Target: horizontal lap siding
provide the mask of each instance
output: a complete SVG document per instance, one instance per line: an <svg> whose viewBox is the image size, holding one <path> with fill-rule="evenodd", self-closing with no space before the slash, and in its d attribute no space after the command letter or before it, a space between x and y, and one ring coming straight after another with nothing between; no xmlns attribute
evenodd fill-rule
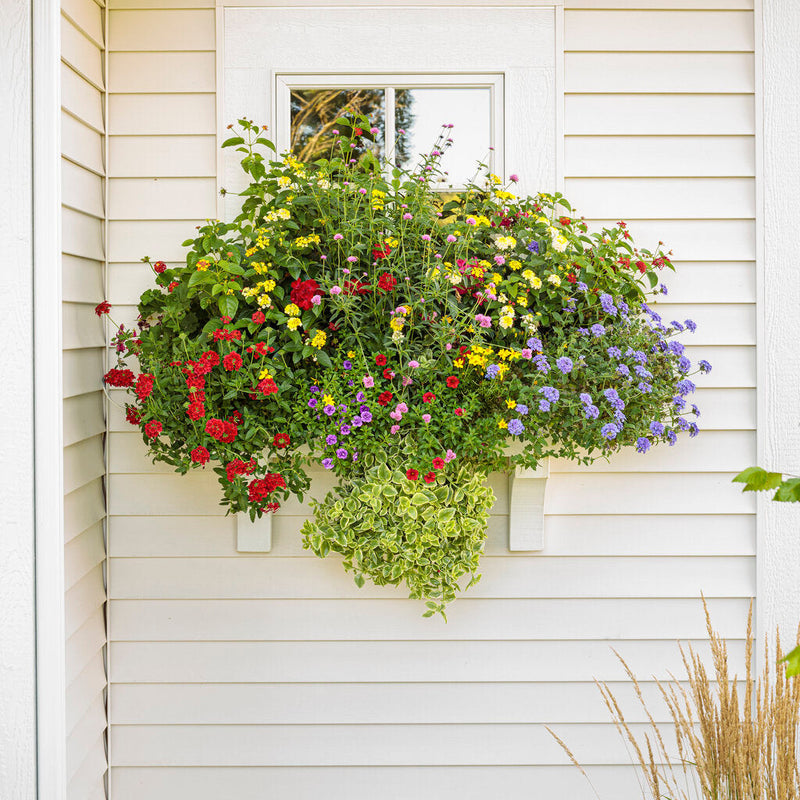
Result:
<svg viewBox="0 0 800 800"><path fill-rule="evenodd" d="M102 321L93 313L94 306L105 298L103 267L105 255L104 233L105 199L103 32L103 8L94 0L63 0L62 7L62 270L64 373L63 400L64 440L66 633L67 637L67 743L68 799L81 800L105 797L106 752L105 563L105 503L103 494L105 413L100 381L103 365L105 336Z"/></svg>
<svg viewBox="0 0 800 800"><path fill-rule="evenodd" d="M704 436L641 457L629 452L589 468L553 461L546 502L545 547L541 553L510 554L507 548L508 500L505 476L491 476L497 500L490 519L482 581L451 609L450 622L420 619L418 605L397 589L356 588L335 558L319 561L302 549L299 532L308 510L292 500L275 516L271 554L237 554L234 522L219 505L213 474L179 477L145 459L143 444L115 406L109 411L112 781L113 800L285 796L297 799L375 797L438 798L533 797L593 797L592 791L542 727L554 724L587 768L601 796L634 798L637 783L591 680L613 680L634 723L642 723L610 645L616 647L644 677L647 698L656 698L649 676L681 671L675 639L692 640L705 653L706 637L699 597L703 592L738 664L742 658L745 615L754 589L754 503L729 485L732 474L755 457L755 283L752 12L746 0L706 0L702 4L663 0L602 3L636 11L586 10L575 0L565 11L565 174L567 195L597 224L627 217L642 243L661 238L673 245L679 268L660 312L670 319L692 317L701 324L688 349L691 357L712 360L715 371L698 382ZM199 3L151 2L149 11L115 0L111 12L109 296L128 325L139 293L153 284L142 255L180 264L182 242L200 220L216 215L214 15ZM315 475L313 496L324 496L329 479Z"/></svg>

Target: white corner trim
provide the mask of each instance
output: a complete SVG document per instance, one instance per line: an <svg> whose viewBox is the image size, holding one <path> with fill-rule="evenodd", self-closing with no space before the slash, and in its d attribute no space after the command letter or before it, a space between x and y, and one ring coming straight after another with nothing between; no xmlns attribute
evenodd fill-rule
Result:
<svg viewBox="0 0 800 800"><path fill-rule="evenodd" d="M247 513L236 513L236 519L237 551L246 553L259 552L270 552L272 547L272 525L273 513L266 512L261 517L251 521Z"/></svg>
<svg viewBox="0 0 800 800"><path fill-rule="evenodd" d="M37 731L37 796L43 800L63 800L66 796L66 745L65 630L63 500L63 472L61 319L60 58L60 4L49 0L32 0L32 23L33 271L34 371L34 471Z"/></svg>
<svg viewBox="0 0 800 800"><path fill-rule="evenodd" d="M509 530L508 548L510 552L543 550L544 546L544 508L546 487L549 474L549 461L545 460L533 469L517 467L509 473Z"/></svg>

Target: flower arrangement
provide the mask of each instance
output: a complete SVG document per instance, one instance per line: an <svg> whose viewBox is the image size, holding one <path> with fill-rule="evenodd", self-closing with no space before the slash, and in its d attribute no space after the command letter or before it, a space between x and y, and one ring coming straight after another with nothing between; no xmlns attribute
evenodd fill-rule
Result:
<svg viewBox="0 0 800 800"><path fill-rule="evenodd" d="M520 442L511 463L531 467L548 455L589 462L631 445L643 454L656 444L674 445L679 431L699 432L685 398L694 391L693 367L676 335L696 328L692 320L663 322L647 293L667 293L657 274L673 267L661 244L655 252L635 248L625 222L592 234L561 194L517 197L499 177L485 172L456 197L441 196L435 189L443 155L452 144L447 127L418 168L410 173L378 160L363 144L378 132L364 117L341 117L330 157L305 164L288 155L264 158L274 147L252 121L239 120L240 130L223 144L242 153L242 167L251 180L234 222L208 221L189 242L185 265L150 262L157 286L141 295L137 329L119 327L112 341L120 360L105 376L106 385L128 389L127 420L140 428L151 455L181 472L211 468L219 477L223 505L252 517L275 511L291 493L302 499L309 486L307 467L314 463L334 472L340 482L303 528L304 545L320 556L338 551L358 582L405 583L413 596L427 600L427 615L442 613L467 574L475 581L492 495L483 482L489 471L508 468L508 440ZM138 377L126 363L131 356L139 360Z"/></svg>

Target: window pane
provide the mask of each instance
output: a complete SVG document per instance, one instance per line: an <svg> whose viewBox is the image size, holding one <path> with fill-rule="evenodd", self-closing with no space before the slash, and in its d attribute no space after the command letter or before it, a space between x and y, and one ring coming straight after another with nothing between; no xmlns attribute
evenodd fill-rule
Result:
<svg viewBox="0 0 800 800"><path fill-rule="evenodd" d="M405 131L396 150L400 166L411 169L420 163L420 153L429 153L444 124L453 124L448 134L454 143L441 160L441 167L448 173L441 187L464 185L476 175L478 161L489 163L491 139L491 88L452 87L448 88L419 88L398 90L396 94L396 129Z"/></svg>
<svg viewBox="0 0 800 800"><path fill-rule="evenodd" d="M321 157L329 157L334 137L335 121L342 113L349 112L366 115L379 130L375 143L364 142L378 157L384 156L384 89L325 89L293 90L291 94L291 131L290 150L299 160L309 162ZM365 150L356 148L353 154L357 157Z"/></svg>

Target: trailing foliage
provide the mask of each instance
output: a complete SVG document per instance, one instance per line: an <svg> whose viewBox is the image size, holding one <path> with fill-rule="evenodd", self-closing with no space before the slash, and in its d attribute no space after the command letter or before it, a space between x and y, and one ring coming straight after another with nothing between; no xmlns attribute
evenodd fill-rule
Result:
<svg viewBox="0 0 800 800"><path fill-rule="evenodd" d="M189 248L184 265L149 262L157 285L141 296L137 330L119 328L113 341L121 360L104 378L108 385L129 389L128 420L139 427L153 457L183 473L208 466L219 475L223 505L253 517L275 510L292 493L300 498L309 486L308 465L321 465L341 478L341 485L305 528L306 544L322 556L329 548L344 553L346 566L378 583L406 581L413 595L427 598L437 607L455 596L459 576L475 569L484 538L485 493L476 488L491 469L506 468L505 450L510 438L521 443L512 463L533 467L546 455L589 462L628 445L646 453L653 445L675 443L678 432L699 430L685 415L693 367L677 336L695 328L692 320L664 322L647 301L647 293L659 286L659 270L673 268L661 246L654 252L636 248L624 222L591 234L562 195L515 196L507 183L483 169L469 187L451 200L434 190L442 159L451 143L448 129L412 173L378 161L367 145L377 131L359 117L337 119L330 156L303 164L292 156L264 157L274 146L248 121L223 145L239 150L250 185L242 192L242 211L233 222L209 221L184 245ZM380 483L402 497L426 497L426 505L402 510ZM348 528L336 532L332 509L342 502L348 511ZM455 537L442 532L449 503L461 533ZM141 374L137 378L126 364L127 357L138 357ZM434 546L431 519L444 520ZM457 487L474 486L469 499ZM352 525L365 535L356 542Z"/></svg>

